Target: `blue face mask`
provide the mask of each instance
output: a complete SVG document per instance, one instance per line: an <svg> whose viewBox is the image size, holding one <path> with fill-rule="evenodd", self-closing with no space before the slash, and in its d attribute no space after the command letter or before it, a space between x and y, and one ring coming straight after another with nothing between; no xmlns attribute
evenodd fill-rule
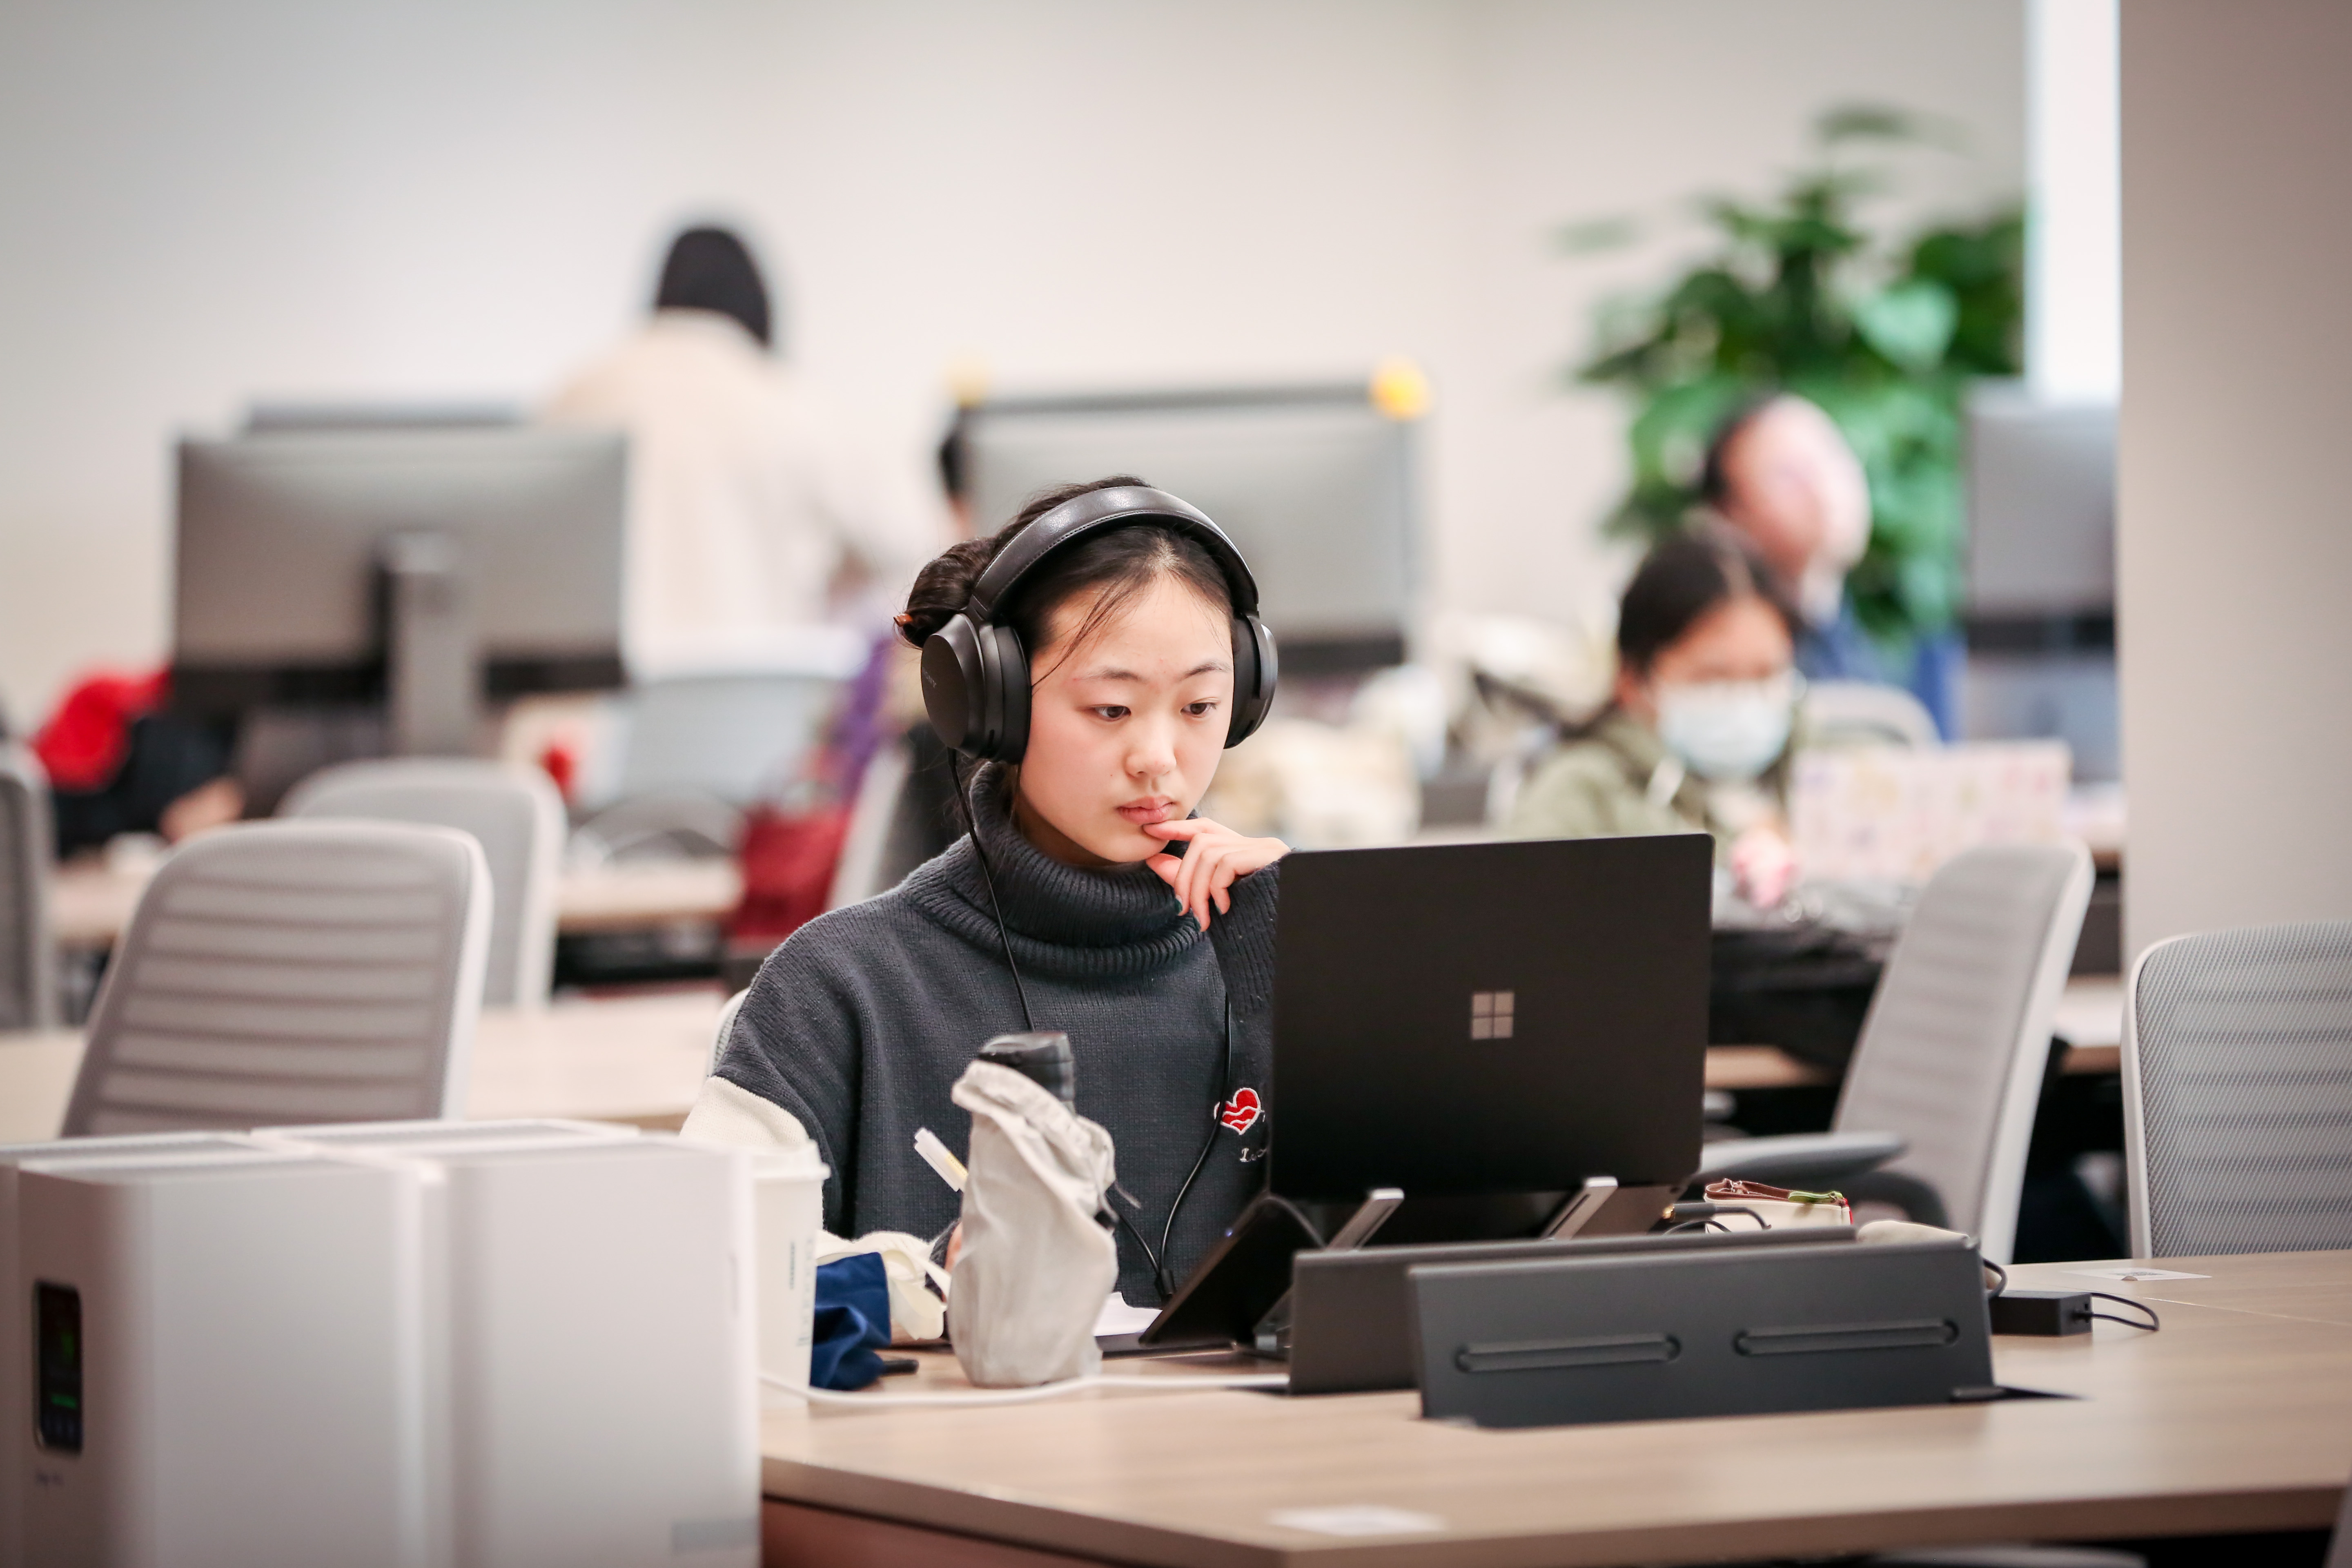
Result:
<svg viewBox="0 0 2352 1568"><path fill-rule="evenodd" d="M1662 684L1656 689L1659 738L1694 773L1716 782L1741 782L1756 778L1778 759L1789 742L1796 697L1794 678L1785 674L1759 681Z"/></svg>

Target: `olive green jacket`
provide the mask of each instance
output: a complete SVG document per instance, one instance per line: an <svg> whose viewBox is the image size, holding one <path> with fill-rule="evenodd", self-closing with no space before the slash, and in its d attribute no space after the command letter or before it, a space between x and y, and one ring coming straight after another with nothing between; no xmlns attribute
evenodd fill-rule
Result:
<svg viewBox="0 0 2352 1568"><path fill-rule="evenodd" d="M1560 744L1539 759L1518 792L1505 826L1516 837L1591 837L1707 831L1717 837L1718 855L1727 852L1733 834L1711 811L1706 783L1674 761L1654 731L1622 711L1612 708L1585 735Z"/></svg>

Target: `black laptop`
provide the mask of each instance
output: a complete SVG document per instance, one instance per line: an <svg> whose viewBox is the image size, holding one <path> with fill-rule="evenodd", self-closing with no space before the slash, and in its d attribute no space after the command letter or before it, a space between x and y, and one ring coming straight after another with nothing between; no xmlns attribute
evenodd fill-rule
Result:
<svg viewBox="0 0 2352 1568"><path fill-rule="evenodd" d="M1410 1196L1575 1190L1588 1175L1612 1175L1622 1184L1681 1179L1698 1164L1706 1046L1713 841L1696 834L1296 853L1283 861L1277 930L1270 1164L1272 1191L1295 1200L1357 1201L1373 1187L1400 1187Z"/></svg>
<svg viewBox="0 0 2352 1568"><path fill-rule="evenodd" d="M1236 1338L1289 1287L1289 1255L1316 1242L1298 1214L1361 1201L1372 1188L1402 1188L1408 1201L1573 1194L1590 1176L1612 1176L1623 1187L1680 1184L1699 1163L1706 1025L1712 838L1693 834L1294 853L1283 861L1277 928L1269 1161L1271 1200L1252 1205L1141 1337L1145 1346Z"/></svg>

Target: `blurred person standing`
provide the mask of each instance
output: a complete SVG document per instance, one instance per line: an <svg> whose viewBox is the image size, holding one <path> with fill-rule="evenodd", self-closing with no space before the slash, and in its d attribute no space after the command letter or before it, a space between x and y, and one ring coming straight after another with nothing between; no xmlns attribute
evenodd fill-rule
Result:
<svg viewBox="0 0 2352 1568"><path fill-rule="evenodd" d="M974 531L971 489L971 405L960 400L936 452L936 464L940 488L957 539L971 537Z"/></svg>
<svg viewBox="0 0 2352 1568"><path fill-rule="evenodd" d="M945 543L945 524L909 462L904 474L875 456L776 356L770 295L750 250L733 232L706 226L679 233L668 250L648 323L563 389L545 411L552 422L623 428L629 436L630 495L624 638L633 671L760 657L791 647L814 627L880 628L918 566Z"/></svg>
<svg viewBox="0 0 2352 1568"><path fill-rule="evenodd" d="M1798 612L1795 666L1808 679L1860 681L1905 689L1920 700L1947 739L1955 733L1953 679L1959 645L1949 632L1918 641L1905 668L1873 641L1860 624L1846 589L1846 576L1868 546L1873 510L1864 467L1832 420L1815 403L1784 392L1747 404L1719 426L1705 455L1701 497L1717 518L1751 542Z"/></svg>

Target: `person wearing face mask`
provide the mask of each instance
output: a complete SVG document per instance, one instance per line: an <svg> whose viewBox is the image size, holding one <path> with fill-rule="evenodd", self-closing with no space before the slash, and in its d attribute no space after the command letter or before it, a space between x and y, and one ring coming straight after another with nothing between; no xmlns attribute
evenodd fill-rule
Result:
<svg viewBox="0 0 2352 1568"><path fill-rule="evenodd" d="M1722 421L1709 445L1701 474L1701 499L1715 517L1751 543L1796 610L1794 663L1800 674L1812 680L1848 680L1901 687L1920 700L1946 737L1954 733L1953 671L1959 647L1950 633L1922 639L1906 658L1892 658L1864 631L1846 591L1846 577L1868 547L1873 509L1863 466L1835 424L1816 404L1782 392L1748 404Z"/></svg>
<svg viewBox="0 0 2352 1568"><path fill-rule="evenodd" d="M1577 837L1707 831L1717 840L1719 860L1751 902L1778 904L1794 871L1782 821L1781 784L1801 679L1793 668L1796 616L1762 558L1736 534L1712 527L1676 536L1654 548L1624 591L1617 637L1619 661L1612 702L1591 723L1569 737L1537 766L1517 795L1506 826L1517 837Z"/></svg>

